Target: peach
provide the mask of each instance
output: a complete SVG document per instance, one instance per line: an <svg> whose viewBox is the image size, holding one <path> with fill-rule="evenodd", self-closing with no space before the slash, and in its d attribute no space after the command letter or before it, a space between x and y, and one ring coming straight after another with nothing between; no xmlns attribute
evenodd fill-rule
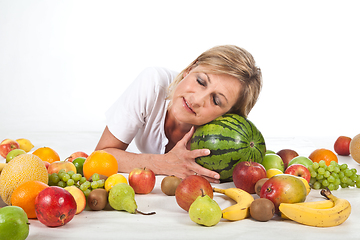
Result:
<svg viewBox="0 0 360 240"><path fill-rule="evenodd" d="M77 209L75 214L79 214L80 213L85 209L86 205L86 198L83 192L78 188L74 186L68 186L64 188L64 189L71 193L75 200L77 205Z"/></svg>

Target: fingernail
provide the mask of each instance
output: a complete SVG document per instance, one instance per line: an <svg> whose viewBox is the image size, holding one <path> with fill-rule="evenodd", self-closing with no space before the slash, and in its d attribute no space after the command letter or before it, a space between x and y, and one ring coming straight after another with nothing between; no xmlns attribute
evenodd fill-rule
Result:
<svg viewBox="0 0 360 240"><path fill-rule="evenodd" d="M209 149L205 149L204 152L204 154L209 155L210 154L210 150Z"/></svg>
<svg viewBox="0 0 360 240"><path fill-rule="evenodd" d="M220 179L220 175L217 174L213 177L216 179Z"/></svg>

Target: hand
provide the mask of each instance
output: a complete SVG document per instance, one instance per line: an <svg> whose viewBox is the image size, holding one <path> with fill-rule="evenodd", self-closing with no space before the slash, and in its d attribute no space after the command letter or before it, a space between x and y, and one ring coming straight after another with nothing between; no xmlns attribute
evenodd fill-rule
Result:
<svg viewBox="0 0 360 240"><path fill-rule="evenodd" d="M168 168L166 171L168 175L174 175L180 178L184 178L190 175L200 175L206 178L209 182L218 183L220 176L218 173L205 168L196 163L195 160L197 157L209 155L211 150L207 149L197 149L192 151L187 149L187 144L190 140L194 132L194 127L192 127L190 131L186 134L184 136L173 148L173 149L166 154L166 160Z"/></svg>

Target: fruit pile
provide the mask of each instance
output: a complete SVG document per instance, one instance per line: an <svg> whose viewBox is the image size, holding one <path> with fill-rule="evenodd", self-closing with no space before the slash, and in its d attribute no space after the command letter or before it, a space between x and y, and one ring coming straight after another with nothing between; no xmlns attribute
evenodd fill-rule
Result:
<svg viewBox="0 0 360 240"><path fill-rule="evenodd" d="M347 164L339 164L336 154L327 149L317 149L307 157L301 156L293 150L284 149L276 153L268 150L264 155L261 163L250 161L240 161L232 168L231 177L235 187L224 189L213 187L204 177L195 175L182 179L172 176L164 177L161 183L161 190L165 195L174 196L179 207L188 213L190 219L199 225L214 226L222 219L237 221L251 217L259 221L269 221L276 215L310 226L336 226L346 221L351 211L351 205L347 200L338 198L330 192L340 188L355 187L360 188L360 176L355 169L349 168ZM25 239L28 233L27 219L36 218L46 226L54 227L66 224L77 214L81 213L87 205L92 210L102 210L107 206L115 210L151 215L156 212L144 213L139 211L135 199L135 194L148 194L154 189L156 179L154 172L147 168L143 169L135 168L129 174L127 179L117 172L118 164L114 156L104 151L95 151L89 155L83 152L77 152L62 161L57 153L49 147L40 147L30 154L30 150L34 147L28 139L16 141L7 139L0 144L0 153L7 161L0 166L0 196L8 206L0 209L0 219L12 214L26 215L26 219L20 216L22 233L19 239ZM351 155L354 160L360 162L360 134L352 139L341 137L335 142L334 149L338 155ZM236 202L223 210L213 198L215 194L222 194ZM312 189L317 190L322 189L320 193L326 198L322 201L307 202L306 198ZM0 231L0 239L12 234L10 230ZM62 197L67 201L56 201ZM254 148L247 151L253 152Z"/></svg>

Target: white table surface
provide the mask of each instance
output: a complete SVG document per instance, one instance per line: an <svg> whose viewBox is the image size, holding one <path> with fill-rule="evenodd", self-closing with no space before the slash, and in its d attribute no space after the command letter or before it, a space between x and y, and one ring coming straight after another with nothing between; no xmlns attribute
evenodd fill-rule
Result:
<svg viewBox="0 0 360 240"><path fill-rule="evenodd" d="M37 220L30 220L30 233L27 239L32 240L53 239L277 239L354 239L360 239L359 229L360 215L360 189L355 188L341 189L332 192L335 196L349 200L352 206L352 213L346 222L339 226L327 228L312 227L299 224L290 220L286 220L276 217L267 222L259 222L249 218L244 220L233 222L222 220L214 227L205 227L198 225L191 221L187 213L178 206L174 196L167 196L161 192L160 185L164 176L157 176L155 189L149 195L135 195L139 210L146 212L155 211L155 215L146 216L139 214L130 214L126 212L113 210L93 211L87 209L73 218L70 222L63 226L54 228L47 227ZM101 134L100 132L59 132L30 133L1 133L1 138L27 138L32 141L35 146L31 152L40 146L48 146L58 152L62 160L72 153L78 151L83 151L89 154L93 151ZM268 149L276 151L285 148L295 149L300 155L307 156L316 148L327 148L333 150L333 144L338 136L330 137L313 138L301 137L265 138ZM232 205L232 201L220 194L215 194L214 198L222 208ZM339 157L339 163L347 163L351 168L355 168L360 172L359 164L350 157ZM314 201L323 199L318 190L312 190L305 201ZM233 182L221 184L211 184L215 187L222 188L234 187ZM0 162L5 160L0 157ZM128 177L128 173L123 175ZM259 197L254 194L255 198Z"/></svg>

